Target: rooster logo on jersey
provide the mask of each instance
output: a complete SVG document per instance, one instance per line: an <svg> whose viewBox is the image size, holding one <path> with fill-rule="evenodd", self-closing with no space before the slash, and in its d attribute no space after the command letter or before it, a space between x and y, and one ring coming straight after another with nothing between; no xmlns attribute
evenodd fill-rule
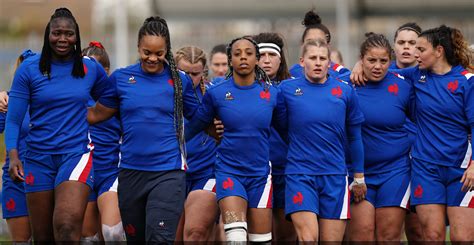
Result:
<svg viewBox="0 0 474 245"><path fill-rule="evenodd" d="M225 100L234 100L234 98L231 93L232 92L227 92L225 96Z"/></svg>

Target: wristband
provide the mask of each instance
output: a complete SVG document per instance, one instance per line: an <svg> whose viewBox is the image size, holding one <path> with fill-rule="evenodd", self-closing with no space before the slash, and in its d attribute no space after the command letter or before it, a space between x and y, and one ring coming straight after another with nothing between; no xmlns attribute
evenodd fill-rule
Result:
<svg viewBox="0 0 474 245"><path fill-rule="evenodd" d="M358 185L365 184L365 178L363 177L361 178L354 178L353 183L353 185Z"/></svg>

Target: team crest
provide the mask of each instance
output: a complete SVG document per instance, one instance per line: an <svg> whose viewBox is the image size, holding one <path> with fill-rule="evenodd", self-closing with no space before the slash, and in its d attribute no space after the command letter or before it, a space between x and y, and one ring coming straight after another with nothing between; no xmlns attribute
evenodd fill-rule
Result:
<svg viewBox="0 0 474 245"><path fill-rule="evenodd" d="M294 95L297 96L299 96L303 95L303 90L302 92L301 88L298 87L295 91Z"/></svg>
<svg viewBox="0 0 474 245"><path fill-rule="evenodd" d="M426 76L424 75L422 75L419 80L419 82L424 83L426 82Z"/></svg>
<svg viewBox="0 0 474 245"><path fill-rule="evenodd" d="M233 100L234 98L231 93L232 92L227 92L225 96L225 100Z"/></svg>
<svg viewBox="0 0 474 245"><path fill-rule="evenodd" d="M136 83L136 81L134 77L135 76L131 76L128 80L128 83L132 84Z"/></svg>

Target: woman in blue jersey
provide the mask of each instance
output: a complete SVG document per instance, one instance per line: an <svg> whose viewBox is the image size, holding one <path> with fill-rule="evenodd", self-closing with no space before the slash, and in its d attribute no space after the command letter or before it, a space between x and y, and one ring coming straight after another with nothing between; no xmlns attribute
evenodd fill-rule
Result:
<svg viewBox="0 0 474 245"><path fill-rule="evenodd" d="M209 59L209 70L210 68L212 79L211 77L211 82L214 82L214 80L218 79L220 80L224 78L228 70L228 62L226 52L226 45L225 44L221 44L214 46L213 49L212 48Z"/></svg>
<svg viewBox="0 0 474 245"><path fill-rule="evenodd" d="M186 142L188 168L186 172L186 190L187 195L181 222L183 233L176 239L186 241L206 241L213 240L215 222L218 214L218 209L215 192L216 182L214 174L214 166L216 159L216 143L212 137L202 131L193 138ZM194 46L187 46L178 50L175 55L175 60L178 68L190 75L192 79L194 92L197 100L201 101L206 91L204 70L206 66L206 57L203 50Z"/></svg>
<svg viewBox="0 0 474 245"><path fill-rule="evenodd" d="M139 62L124 68L116 70L110 77L110 81L115 89L115 98L99 102L89 110L88 121L93 124L108 119L118 112L123 130L123 138L120 150L121 154L118 191L119 205L123 225L128 242L170 242L174 240L177 226L182 212L185 196L185 179L186 159L183 115L188 118L192 116L199 102L195 97L191 78L183 73L177 70L171 48L170 34L166 21L159 16L146 18L138 33L138 42Z"/></svg>
<svg viewBox="0 0 474 245"><path fill-rule="evenodd" d="M191 138L217 117L225 124L225 133L217 150L216 172L217 196L224 223L224 228L227 241L247 241L247 230L249 242L268 242L272 240L271 227L272 188L269 161L269 147L270 127L274 108L276 107L278 95L265 73L258 65L260 54L257 44L252 40L246 37L234 39L228 46L227 53L231 71L225 80L208 89L198 110L186 129L186 139Z"/></svg>
<svg viewBox="0 0 474 245"><path fill-rule="evenodd" d="M314 10L309 10L305 15L304 19L302 23L305 27L301 40L301 46L307 41L313 39L313 40L318 39L326 41L329 46L331 39L331 35L329 29L323 24L321 19L319 15L314 12ZM330 62L330 67L327 73L331 76L337 77L344 76L350 74L350 70L349 70L341 65L336 63ZM294 64L289 71L292 76L296 78L304 77L304 70L301 64Z"/></svg>
<svg viewBox="0 0 474 245"><path fill-rule="evenodd" d="M270 144L270 159L272 170L273 198L273 241L296 241L296 235L292 223L285 219L284 204L285 178L284 173L286 162L286 156L288 148L287 143L282 139L277 131L272 126L269 140ZM264 70L274 86L279 85L282 81L290 78L286 61L284 49L284 43L282 37L276 33L260 33L252 38L257 42L261 57L259 61L259 66Z"/></svg>
<svg viewBox="0 0 474 245"><path fill-rule="evenodd" d="M114 117L106 121L89 127L91 140L94 146L93 162L94 166L94 188L90 195L89 200L84 219L83 230L83 241L98 241L99 237L98 232L100 228L104 241L108 242L113 241L123 241L125 237L118 206L118 195L117 197L119 152L121 136L121 128L118 118ZM108 74L110 69L110 61L107 52L101 43L93 40L82 52L83 55L93 58L100 63ZM92 98L88 103L91 107L95 102Z"/></svg>
<svg viewBox="0 0 474 245"><path fill-rule="evenodd" d="M415 54L416 50L416 41L422 30L416 23L411 22L401 25L396 31L394 37L394 44L393 48L394 50L395 60L391 62L389 69L399 69L417 66ZM406 216L405 221L405 233L408 241L422 241L423 237L422 228L415 211L415 208L412 206ZM416 133L416 126L411 121L407 121L405 126L409 133L411 140L414 141Z"/></svg>
<svg viewBox="0 0 474 245"><path fill-rule="evenodd" d="M413 160L412 167L411 196L411 204L415 206L423 231L423 239L429 241L445 241L445 218L447 214L450 225L450 241L474 241L474 232L472 228L474 224L474 169L471 159L465 159L468 143L468 136L474 126L474 95L473 76L468 69L472 69L472 63L470 59L470 52L462 34L458 29L442 26L424 31L419 36L416 43L416 52L418 67L398 70L405 78L411 80L415 89L415 120L417 127L417 133L412 153Z"/></svg>
<svg viewBox="0 0 474 245"><path fill-rule="evenodd" d="M364 74L369 79L366 86L357 88L360 106L366 120L362 125L362 137L364 145L364 161L365 179L367 186L367 194L365 200L353 203L351 207L351 220L349 224L349 241L399 241L405 214L409 204L410 188L410 164L409 153L412 143L409 131L405 127L406 121L412 110L413 92L412 84L396 73L388 72L392 51L389 41L381 34L368 33L365 41L360 46L360 57Z"/></svg>
<svg viewBox="0 0 474 245"><path fill-rule="evenodd" d="M286 168L285 213L291 218L300 242L313 241L342 241L346 224L346 220L350 218L349 205L350 199L344 148L347 137L354 169L355 180L351 185L357 202L364 200L366 189L364 181L363 146L361 136L361 124L364 120L362 113L359 108L356 94L353 88L343 81L328 76L330 50L325 41L320 39L306 41L302 48L301 64L304 68L305 76L292 80L283 81L280 86L281 94L288 119L288 131L289 145Z"/></svg>
<svg viewBox="0 0 474 245"><path fill-rule="evenodd" d="M43 49L41 54L25 60L18 69L15 75L10 93L9 108L6 123L6 145L10 160L10 175L14 181L24 181L33 238L34 241L79 241L81 236L81 228L88 195L93 183L93 173L91 149L86 118L87 102L91 95L95 99L109 91L107 76L103 68L95 61L82 57L81 53L79 27L70 11L64 7L55 11L45 29ZM27 140L27 151L24 158L24 170L17 149L21 124L28 107L31 118Z"/></svg>
<svg viewBox="0 0 474 245"><path fill-rule="evenodd" d="M8 173L9 165L9 158L7 154L3 168L2 183L2 211L3 217L6 221L9 231L11 240L15 242L27 242L31 237L31 233L24 186L24 182L14 182L10 177ZM29 129L29 115L27 112L21 126L18 145L19 151L19 156L21 160L24 160L24 156L26 151L26 139ZM37 54L35 54L30 50L25 50L17 59L15 71L21 63L26 59ZM5 128L6 113L0 113L0 132L3 132ZM1 97L6 99L0 103L7 105L8 95L3 93Z"/></svg>

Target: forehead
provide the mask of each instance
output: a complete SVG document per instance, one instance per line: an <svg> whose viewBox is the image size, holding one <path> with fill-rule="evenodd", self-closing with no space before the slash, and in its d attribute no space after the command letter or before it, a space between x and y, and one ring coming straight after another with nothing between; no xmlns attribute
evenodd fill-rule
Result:
<svg viewBox="0 0 474 245"><path fill-rule="evenodd" d="M232 50L241 49L246 49L250 48L251 49L255 49L254 45L249 41L244 39L243 39L235 42L232 46Z"/></svg>
<svg viewBox="0 0 474 245"><path fill-rule="evenodd" d="M384 58L389 56L389 53L387 49L386 48L378 47L371 47L366 51L364 55L367 56L380 58Z"/></svg>
<svg viewBox="0 0 474 245"><path fill-rule="evenodd" d="M227 62L227 55L225 53L217 52L219 53L215 53L212 57L212 61L217 62L222 62L220 61Z"/></svg>
<svg viewBox="0 0 474 245"><path fill-rule="evenodd" d="M152 35L143 35L139 43L140 47L150 50L162 50L166 48L166 41L164 37Z"/></svg>
<svg viewBox="0 0 474 245"><path fill-rule="evenodd" d="M72 19L63 17L59 17L61 18L56 18L50 21L50 29L70 29L74 30L75 29L75 25Z"/></svg>
<svg viewBox="0 0 474 245"><path fill-rule="evenodd" d="M203 65L201 61L199 61L196 63L192 64L189 62L183 59L181 59L180 61L179 59L178 65L180 69L187 71L197 72L203 70Z"/></svg>
<svg viewBox="0 0 474 245"><path fill-rule="evenodd" d="M322 56L326 57L329 56L329 51L327 47L320 47L312 45L311 45L307 47L306 56Z"/></svg>
<svg viewBox="0 0 474 245"><path fill-rule="evenodd" d="M418 34L416 32L408 30L402 30L398 32L397 39L398 40L402 39L403 40L416 40L418 38Z"/></svg>
<svg viewBox="0 0 474 245"><path fill-rule="evenodd" d="M416 46L430 46L430 44L426 38L424 37L418 37L416 42Z"/></svg>

